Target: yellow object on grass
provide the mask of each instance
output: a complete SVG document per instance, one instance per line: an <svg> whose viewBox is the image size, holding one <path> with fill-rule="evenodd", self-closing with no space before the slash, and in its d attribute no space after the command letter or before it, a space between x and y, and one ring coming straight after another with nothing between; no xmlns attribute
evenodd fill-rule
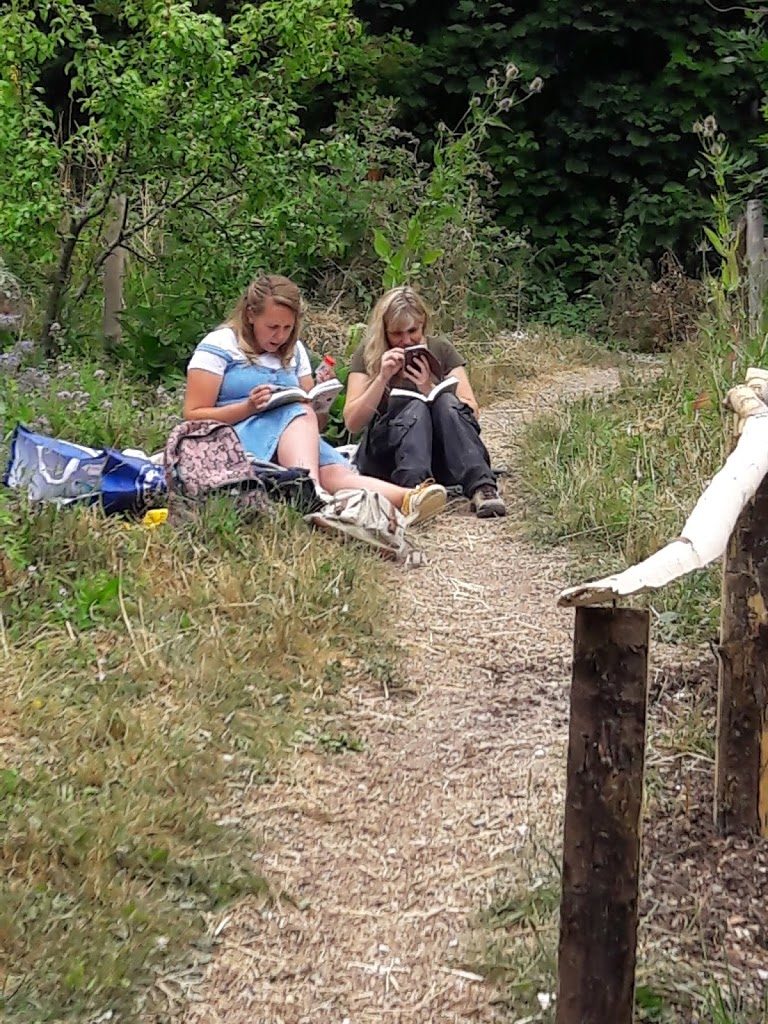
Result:
<svg viewBox="0 0 768 1024"><path fill-rule="evenodd" d="M146 512L141 521L141 525L148 529L153 529L167 522L168 516L168 508L158 508L152 509Z"/></svg>

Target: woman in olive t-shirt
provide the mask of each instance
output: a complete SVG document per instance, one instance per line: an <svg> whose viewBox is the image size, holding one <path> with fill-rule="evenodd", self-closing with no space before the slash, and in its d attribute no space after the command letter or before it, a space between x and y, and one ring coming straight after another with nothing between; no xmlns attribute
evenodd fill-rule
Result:
<svg viewBox="0 0 768 1024"><path fill-rule="evenodd" d="M412 488L431 478L446 486L459 486L480 518L505 515L506 509L498 492L489 456L480 436L477 403L464 367L464 359L447 339L428 335L429 312L422 298L411 288L403 285L384 294L373 309L364 341L351 359L344 413L346 427L353 433L365 430L356 458L360 472Z"/></svg>

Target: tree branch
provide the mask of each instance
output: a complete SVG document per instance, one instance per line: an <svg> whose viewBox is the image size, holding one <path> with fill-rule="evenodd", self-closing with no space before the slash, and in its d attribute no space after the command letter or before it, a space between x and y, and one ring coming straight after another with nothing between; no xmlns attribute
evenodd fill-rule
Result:
<svg viewBox="0 0 768 1024"><path fill-rule="evenodd" d="M159 208L139 223L135 225L129 230L122 233L119 244L123 244L125 240L133 237L141 231L157 222L162 216L170 210L178 207L203 185L208 178L208 174L204 173L201 177L181 193L174 199Z"/></svg>
<svg viewBox="0 0 768 1024"><path fill-rule="evenodd" d="M126 204L119 234L113 242L104 248L97 258L75 294L75 301L80 301L87 293L104 264L114 250L118 248L123 248L130 252L142 262L151 263L151 259L140 253L128 244L130 240L146 228L152 226L167 212L178 207L203 186L209 175L205 173L174 199L161 204L156 210L137 224L133 225L130 229L126 229L129 204ZM188 204L214 219L231 244L232 240L223 227L210 212L205 210L201 204ZM236 196L240 193L240 189L218 198L219 202ZM170 189L170 181L166 181L164 188L162 199L166 198Z"/></svg>

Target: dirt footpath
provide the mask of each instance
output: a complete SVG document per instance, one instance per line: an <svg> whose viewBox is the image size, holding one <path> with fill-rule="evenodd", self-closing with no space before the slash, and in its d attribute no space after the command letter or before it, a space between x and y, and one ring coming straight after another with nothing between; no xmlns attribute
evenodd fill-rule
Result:
<svg viewBox="0 0 768 1024"><path fill-rule="evenodd" d="M253 789L253 804L240 809L261 853L257 866L284 897L278 904L247 900L217 922L218 942L206 977L179 1020L187 1024L425 1024L493 1021L493 987L463 959L476 915L487 904L493 876L524 842L531 822L539 825L561 815L572 615L555 607L555 595L565 583L563 565L557 554L535 552L522 540L513 475L503 484L511 515L500 521L477 521L462 501L417 536L430 564L410 571L392 567L391 587L399 596L402 642L408 651L404 688L389 696L367 682L345 694L344 722L348 735L361 738L363 750L338 753L298 752L284 761L276 781ZM509 439L524 421L548 403L618 386L616 370L590 367L558 373L484 412L483 433L497 465L509 462Z"/></svg>

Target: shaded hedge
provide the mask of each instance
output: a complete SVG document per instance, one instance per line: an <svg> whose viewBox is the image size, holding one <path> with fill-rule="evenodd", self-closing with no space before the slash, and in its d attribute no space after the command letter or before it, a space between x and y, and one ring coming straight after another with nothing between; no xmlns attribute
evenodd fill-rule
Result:
<svg viewBox="0 0 768 1024"><path fill-rule="evenodd" d="M765 40L757 15L732 6L722 13L700 0L649 0L641 4L586 2L579 0L527 0L515 5L487 0L462 0L436 5L425 0L357 0L356 10L374 33L408 32L420 51L410 64L382 64L379 87L401 97L403 124L427 141L439 119L450 123L462 114L469 95L484 88L487 76L511 61L521 68L523 82L541 74L545 91L515 112L513 134L498 131L488 152L499 183L499 213L503 222L516 228L528 226L532 243L542 255L567 268L569 284L580 283L625 224L632 224L640 254L656 257L667 247L682 255L691 250L707 203L695 173L699 143L690 130L694 121L712 112L734 148L756 167L759 157L756 140L763 126L760 107L766 86L766 65L758 59Z"/></svg>

